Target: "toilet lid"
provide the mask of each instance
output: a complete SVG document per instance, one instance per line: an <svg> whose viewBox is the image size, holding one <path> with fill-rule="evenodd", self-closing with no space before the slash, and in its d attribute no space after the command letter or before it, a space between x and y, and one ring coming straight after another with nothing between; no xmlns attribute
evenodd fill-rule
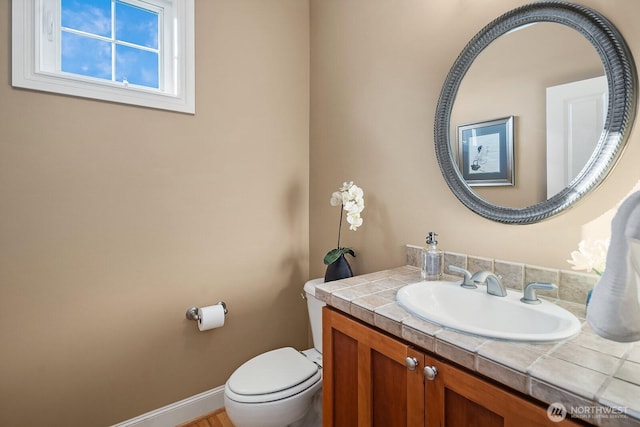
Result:
<svg viewBox="0 0 640 427"><path fill-rule="evenodd" d="M227 387L236 395L255 396L276 393L289 389L304 389L321 379L320 367L296 350L290 347L286 347L267 352L257 356L244 363L232 374L227 383Z"/></svg>

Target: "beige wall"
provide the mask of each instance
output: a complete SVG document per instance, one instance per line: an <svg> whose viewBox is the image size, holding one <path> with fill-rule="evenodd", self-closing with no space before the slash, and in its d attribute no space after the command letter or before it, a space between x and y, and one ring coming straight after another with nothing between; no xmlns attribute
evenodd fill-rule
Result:
<svg viewBox="0 0 640 427"><path fill-rule="evenodd" d="M210 0L196 2L196 44L197 114L193 116L10 88L10 1L0 2L0 298L0 426L47 425L57 426L110 425L223 384L232 370L253 355L285 344L303 348L307 342L306 308L299 295L308 274L309 3L297 0ZM212 304L219 300L227 301L230 312L224 328L202 333L184 317L188 306Z"/></svg>
<svg viewBox="0 0 640 427"><path fill-rule="evenodd" d="M568 270L567 258L582 237L583 227L610 209L631 190L640 177L636 161L640 156L640 137L637 127L632 133L624 156L605 183L572 210L542 223L523 226L503 225L486 220L472 213L455 198L445 184L436 161L433 144L433 118L441 86L452 63L470 38L492 19L507 10L525 4L529 0L494 0L478 2L455 0L422 1L418 0L311 0L311 85L310 268L312 276L323 272L322 255L335 245L336 212L328 203L330 194L342 180L353 180L365 190L364 225L356 232L343 232L343 243L354 248L357 254L352 263L356 275L404 264L404 244L422 244L428 231L437 231L442 249ZM640 3L623 0L580 0L584 4L602 12L620 29L636 58L640 58L640 31L635 18L640 12Z"/></svg>
<svg viewBox="0 0 640 427"><path fill-rule="evenodd" d="M230 372L250 356L281 345L305 346L307 337L306 311L298 295L305 279L323 274L322 255L334 246L339 212L327 203L332 192L346 179L355 180L366 192L365 224L355 233L343 230L343 241L359 254L353 263L356 274L404 264L404 244L421 244L428 230L438 231L444 249L561 268L581 236L582 226L601 215L625 195L640 178L638 134L634 131L623 159L604 185L571 212L537 225L507 226L486 221L468 211L449 191L436 164L433 146L433 116L440 87L453 60L473 34L498 14L526 2L522 0L463 1L439 0L211 0L197 2L197 114L192 116L12 89L10 85L10 2L0 5L0 80L0 278L0 339L3 363L0 369L0 425L21 425L107 425L223 384ZM640 58L640 29L635 23L640 4L624 0L584 0L610 18L625 35L635 56ZM231 311L224 328L199 334L194 323L183 320L186 307L211 303L225 299Z"/></svg>

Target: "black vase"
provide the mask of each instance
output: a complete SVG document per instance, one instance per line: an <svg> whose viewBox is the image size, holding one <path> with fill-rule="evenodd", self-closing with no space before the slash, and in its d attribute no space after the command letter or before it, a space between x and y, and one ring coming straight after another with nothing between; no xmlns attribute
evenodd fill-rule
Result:
<svg viewBox="0 0 640 427"><path fill-rule="evenodd" d="M354 276L353 275L351 268L347 260L343 254L337 259L332 263L328 265L326 271L324 281L327 282L338 280L350 277Z"/></svg>

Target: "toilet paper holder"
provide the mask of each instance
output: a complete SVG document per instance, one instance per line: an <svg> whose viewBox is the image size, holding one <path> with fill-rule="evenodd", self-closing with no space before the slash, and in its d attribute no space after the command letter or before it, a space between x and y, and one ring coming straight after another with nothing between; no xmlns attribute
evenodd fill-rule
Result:
<svg viewBox="0 0 640 427"><path fill-rule="evenodd" d="M199 319L198 312L198 308L196 307L191 307L187 310L186 314L186 318L189 320L193 320L198 321ZM225 317L228 312L227 307L225 302L221 301L220 301L213 305L219 305L223 306Z"/></svg>

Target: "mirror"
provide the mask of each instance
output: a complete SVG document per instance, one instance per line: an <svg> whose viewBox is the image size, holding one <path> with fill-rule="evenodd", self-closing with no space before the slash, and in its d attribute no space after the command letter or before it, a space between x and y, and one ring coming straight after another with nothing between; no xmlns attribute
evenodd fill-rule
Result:
<svg viewBox="0 0 640 427"><path fill-rule="evenodd" d="M535 204L547 200L547 154L546 133L547 89L575 82L601 77L606 92L606 79L604 69L597 52L581 34L566 26L555 23L545 22L527 26L500 36L477 56L461 83L452 110L450 122L451 148L461 170L458 127L465 124L483 122L489 119L514 116L513 140L517 142L517 155L513 156L513 186L499 186L479 185L472 189L477 195L494 204L517 208ZM580 144L589 146L589 156L593 151L603 130L606 107L583 95L577 95L582 101L580 107L584 109L592 106L598 109L600 119L588 141L581 140ZM586 164L588 157L578 159L580 164L575 166L578 173ZM555 186L555 194L571 181L563 178L561 186ZM589 118L587 126L591 125L593 112L589 111ZM565 170L562 177L569 176Z"/></svg>
<svg viewBox="0 0 640 427"><path fill-rule="evenodd" d="M435 122L435 144L437 159L447 184L460 201L473 211L489 219L503 223L526 224L541 221L566 210L603 181L621 154L635 116L637 76L633 59L623 39L613 25L597 12L582 6L560 2L537 2L507 12L482 29L466 46L453 65L444 83L437 106ZM571 149L560 147L560 151L580 151L572 165L573 172L561 172L562 178L558 182L553 161L560 157L553 145L546 146L546 134L554 128L548 124L547 113L552 120L559 115L552 109L547 110L547 88L564 88L566 83L589 82L593 79L603 84L597 97L599 107L590 104L588 126L574 126L576 146ZM459 139L459 129L482 129L482 123L513 116L512 149L514 182L490 179L483 185L481 180L471 179L467 172L483 172L476 162L471 170L472 160L481 157L476 148L493 149L492 140L483 136ZM509 151L501 148L501 135L495 142L494 159L504 155ZM493 171L489 162L486 174L478 173L477 177L493 177L491 173L504 167L496 160ZM585 140L590 140L590 148L582 148ZM469 162L459 161L467 155ZM486 141L478 146L477 141Z"/></svg>

